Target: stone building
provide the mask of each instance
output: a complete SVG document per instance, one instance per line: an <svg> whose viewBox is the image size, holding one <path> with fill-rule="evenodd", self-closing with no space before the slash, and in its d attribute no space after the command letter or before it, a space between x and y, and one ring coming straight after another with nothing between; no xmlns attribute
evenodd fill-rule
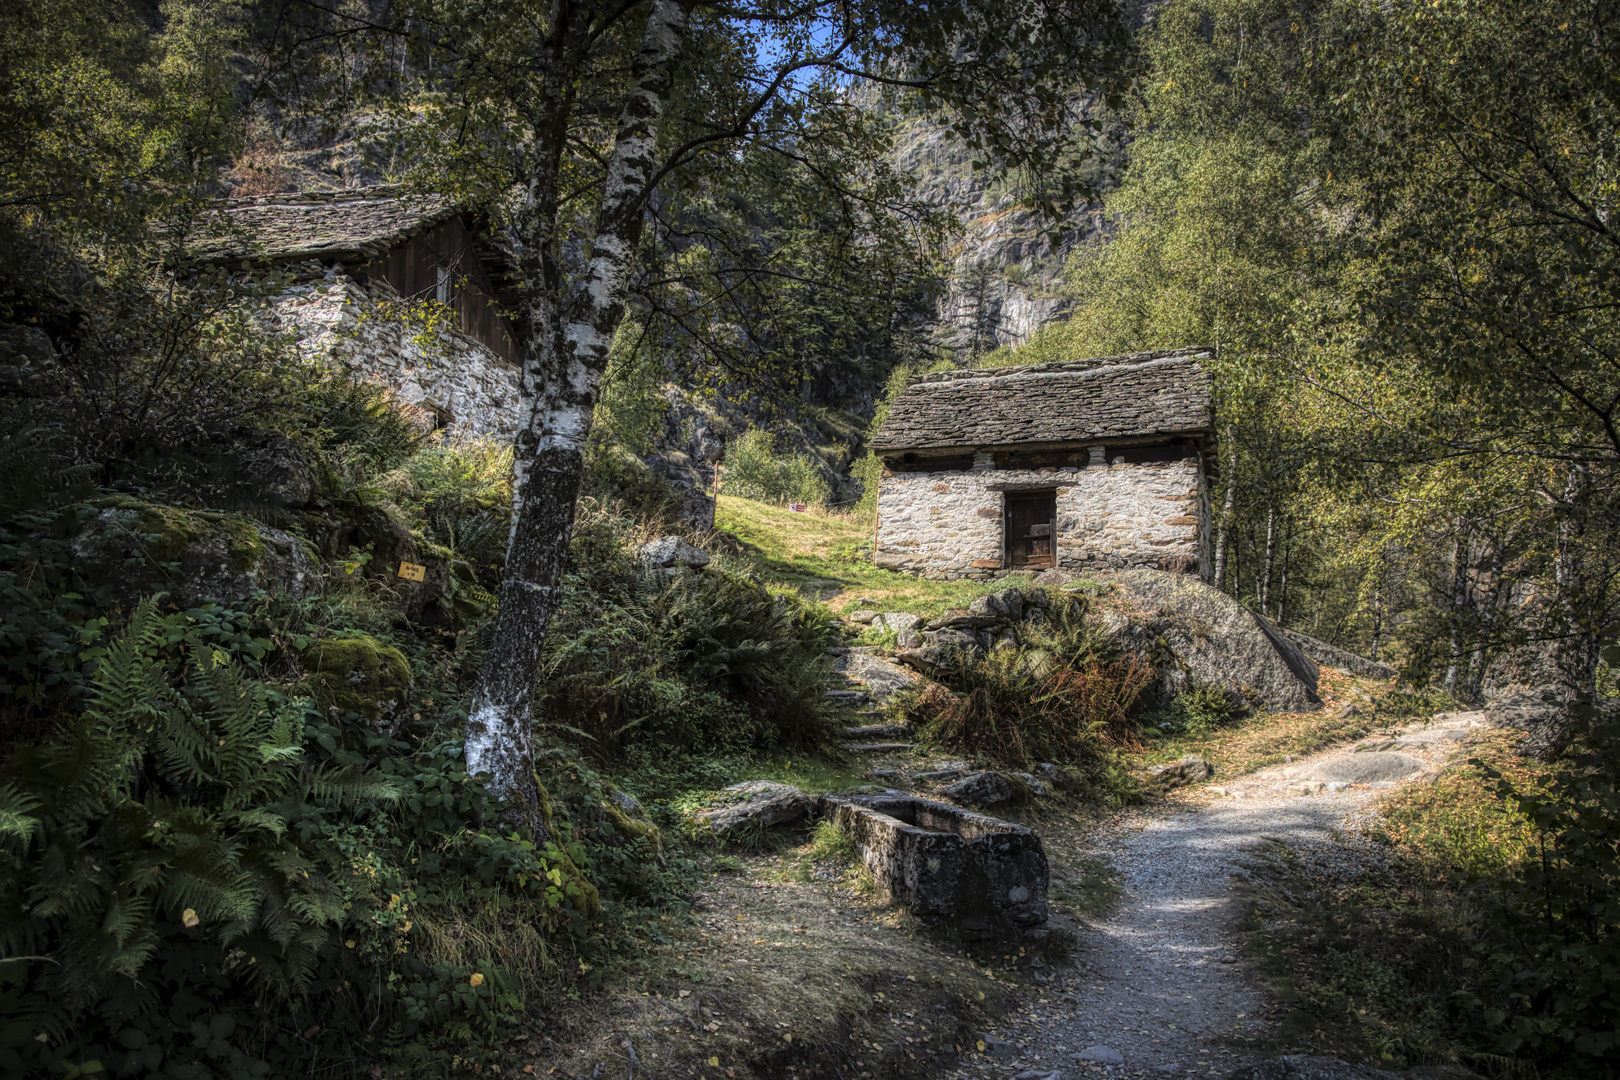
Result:
<svg viewBox="0 0 1620 1080"><path fill-rule="evenodd" d="M1208 575L1213 565L1208 487L1213 447L1210 377L1202 362L1209 350L1190 348L1063 363L939 373L915 378L899 396L871 445L885 466L879 489L874 561L881 566L936 578L993 577L1004 572L1058 568L1081 571L1149 567Z"/></svg>
<svg viewBox="0 0 1620 1080"><path fill-rule="evenodd" d="M478 220L438 197L409 195L390 188L374 187L344 191L282 194L226 201L193 252L206 261L248 271L274 271L289 281L266 318L269 329L292 333L305 357L342 366L359 379L391 386L401 402L421 409L435 425L462 434L512 438L518 426L520 331L500 306L510 264Z"/></svg>

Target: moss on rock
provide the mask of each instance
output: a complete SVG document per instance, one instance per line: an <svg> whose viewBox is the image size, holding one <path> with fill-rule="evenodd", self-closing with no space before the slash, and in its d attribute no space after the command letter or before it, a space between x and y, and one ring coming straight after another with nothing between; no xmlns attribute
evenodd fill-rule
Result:
<svg viewBox="0 0 1620 1080"><path fill-rule="evenodd" d="M305 655L306 685L320 705L357 713L373 721L386 720L405 704L409 696L412 680L408 662L401 650L368 636L323 639L312 645Z"/></svg>
<svg viewBox="0 0 1620 1080"><path fill-rule="evenodd" d="M318 564L311 546L301 538L236 515L155 504L128 497L114 497L99 504L100 512L86 524L72 544L83 574L90 580L109 584L126 601L156 590L170 591L179 602L243 599L261 591L301 595L318 581Z"/></svg>

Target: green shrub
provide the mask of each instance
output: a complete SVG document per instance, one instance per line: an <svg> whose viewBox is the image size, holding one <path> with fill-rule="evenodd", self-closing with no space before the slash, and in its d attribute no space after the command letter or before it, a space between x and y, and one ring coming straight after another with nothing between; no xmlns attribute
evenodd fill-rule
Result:
<svg viewBox="0 0 1620 1080"><path fill-rule="evenodd" d="M832 639L825 609L805 603L795 593L768 591L748 576L712 569L672 576L632 561L613 542L599 535L582 538L594 546L609 545L609 550L583 559L577 547L563 607L548 638L539 713L558 732L605 760L618 759L635 743L655 742L667 751L741 752L824 742L828 732L823 692L828 662L823 652Z"/></svg>
<svg viewBox="0 0 1620 1080"><path fill-rule="evenodd" d="M1129 717L1129 709L1152 675L1134 659L1110 661L1091 655L1070 666L1058 666L1028 651L996 650L946 681L956 693L924 692L906 707L920 722L922 738L946 749L1018 768L1027 768L1039 762L1092 763L1108 758L1113 748L1135 745L1136 727Z"/></svg>
<svg viewBox="0 0 1620 1080"><path fill-rule="evenodd" d="M775 435L761 429L751 429L742 436L727 445L721 487L723 494L764 502L780 504L794 502L823 507L830 498L831 490L820 465L814 458L799 452L780 453Z"/></svg>
<svg viewBox="0 0 1620 1080"><path fill-rule="evenodd" d="M1060 594L1046 594L1047 625L1023 628L1016 648L996 650L942 678L950 693L934 689L901 700L900 714L919 727L924 739L953 751L977 756L1006 766L1026 768L1038 762L1099 764L1111 760L1117 748L1137 745L1137 726L1130 716L1131 708L1153 673L1134 659L1113 657L1100 648L1083 621L1083 606Z"/></svg>
<svg viewBox="0 0 1620 1080"><path fill-rule="evenodd" d="M1234 723L1250 712L1249 706L1238 696L1221 687L1192 682L1172 698L1164 708L1141 717L1140 723L1145 732L1156 736L1174 737L1185 736L1200 737Z"/></svg>
<svg viewBox="0 0 1620 1080"><path fill-rule="evenodd" d="M1583 731L1553 777L1533 785L1494 769L1499 796L1531 825L1530 848L1516 873L1505 878L1498 889L1477 890L1495 903L1478 942L1479 988L1471 1000L1501 1051L1534 1059L1541 1067L1567 1075L1614 1077L1620 1055L1620 1032L1614 1021L1620 1014L1620 958L1620 713L1587 700L1574 707ZM1620 667L1620 645L1613 644L1613 629L1602 659L1610 668Z"/></svg>
<svg viewBox="0 0 1620 1080"><path fill-rule="evenodd" d="M659 865L656 830L617 825L582 788L552 801L559 848L487 832L480 822L495 818L486 793L461 770L459 743L418 727L411 742L389 738L356 712L329 713L306 699L289 700L232 660L250 645L227 635L184 647L184 628L148 600L106 650L79 714L6 762L0 796L0 987L0 1069L9 1075L102 1067L114 1075L278 1075L374 1062L497 1062L504 1037L533 1011L549 1008L629 955L625 901L672 904L689 865ZM566 786L591 779L576 762L547 760ZM423 669L417 691L444 689ZM444 719L459 721L452 695Z"/></svg>

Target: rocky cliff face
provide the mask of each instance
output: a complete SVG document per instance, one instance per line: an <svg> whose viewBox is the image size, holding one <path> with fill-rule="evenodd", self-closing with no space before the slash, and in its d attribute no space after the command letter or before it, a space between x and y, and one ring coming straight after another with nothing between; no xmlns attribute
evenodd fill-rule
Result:
<svg viewBox="0 0 1620 1080"><path fill-rule="evenodd" d="M949 210L961 223L946 288L938 307L936 339L966 363L999 346L1019 346L1043 325L1064 318L1070 303L1058 294L1065 263L1077 249L1107 238L1100 207L1082 207L1056 226L1019 204L1024 196L1017 177L972 169L970 152L948 140L941 127L915 120L903 126L894 154L896 164L916 179L919 190L932 204ZM1118 164L1115 153L1097 163L1101 187L1110 186Z"/></svg>

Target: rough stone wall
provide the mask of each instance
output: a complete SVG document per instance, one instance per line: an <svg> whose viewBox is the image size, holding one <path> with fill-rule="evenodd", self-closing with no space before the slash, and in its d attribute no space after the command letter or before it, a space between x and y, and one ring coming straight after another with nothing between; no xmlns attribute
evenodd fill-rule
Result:
<svg viewBox="0 0 1620 1080"><path fill-rule="evenodd" d="M1149 567L1179 571L1197 571L1200 559L1200 472L1196 458L1161 463L1094 465L1084 468L893 473L881 479L875 564L932 578L994 577L1002 570L1003 494L991 485L1035 485L1056 487L1056 547L1059 567L1076 571Z"/></svg>
<svg viewBox="0 0 1620 1080"><path fill-rule="evenodd" d="M361 286L333 266L311 280L288 288L275 302L267 321L273 329L296 334L301 353L310 360L339 365L361 380L390 386L403 403L447 414L454 434L511 439L517 429L520 392L518 371L477 340L453 328L437 329L429 336L388 308L402 299L392 287L376 280Z"/></svg>

